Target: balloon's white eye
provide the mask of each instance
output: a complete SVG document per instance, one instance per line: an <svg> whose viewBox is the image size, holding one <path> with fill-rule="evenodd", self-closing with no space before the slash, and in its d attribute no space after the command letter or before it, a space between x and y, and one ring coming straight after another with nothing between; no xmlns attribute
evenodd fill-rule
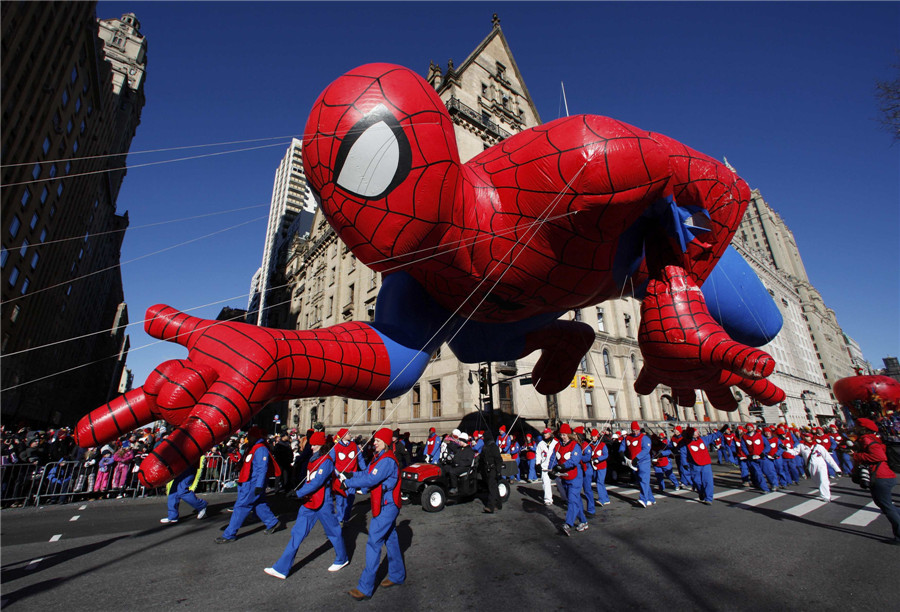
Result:
<svg viewBox="0 0 900 612"><path fill-rule="evenodd" d="M400 154L399 145L392 129L383 121L379 121L366 129L355 141L349 151L336 183L344 189L365 197L374 197L384 192L393 180L397 172Z"/></svg>
<svg viewBox="0 0 900 612"><path fill-rule="evenodd" d="M341 188L360 197L371 199L377 199L385 196L405 180L409 174L412 164L412 159L410 143L400 123L384 105L378 105L356 124L341 144L337 153L334 172L336 184Z"/></svg>

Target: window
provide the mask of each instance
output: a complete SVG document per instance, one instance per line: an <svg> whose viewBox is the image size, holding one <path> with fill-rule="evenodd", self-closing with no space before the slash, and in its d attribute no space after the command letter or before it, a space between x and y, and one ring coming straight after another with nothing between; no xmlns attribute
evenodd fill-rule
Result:
<svg viewBox="0 0 900 612"><path fill-rule="evenodd" d="M85 131L86 127L86 123L84 119L81 121L80 128L80 132L82 135Z"/></svg>
<svg viewBox="0 0 900 612"><path fill-rule="evenodd" d="M432 398L432 415L436 417L440 417L442 413L441 398L441 389L440 382L436 381L429 383L431 384Z"/></svg>
<svg viewBox="0 0 900 612"><path fill-rule="evenodd" d="M41 232L39 240L40 242L44 242L46 240L47 236L47 232L46 228L41 231Z"/></svg>
<svg viewBox="0 0 900 612"><path fill-rule="evenodd" d="M36 180L40 177L41 171L41 169L40 164L35 164L32 171L32 176L34 180Z"/></svg>
<svg viewBox="0 0 900 612"><path fill-rule="evenodd" d="M574 312L574 321L582 321L582 314L580 309L575 309Z"/></svg>
<svg viewBox="0 0 900 612"><path fill-rule="evenodd" d="M72 130L73 130L74 126L72 119L70 118L67 124L67 134L71 134Z"/></svg>
<svg viewBox="0 0 900 612"><path fill-rule="evenodd" d="M626 334L627 337L632 337L631 318L630 314L624 314L624 322Z"/></svg>
<svg viewBox="0 0 900 612"><path fill-rule="evenodd" d="M32 270L35 270L38 262L39 260L39 254L38 252L34 252L32 257L31 260L30 265Z"/></svg>
<svg viewBox="0 0 900 612"><path fill-rule="evenodd" d="M608 400L610 405L611 415L612 420L617 419L616 412L617 392L608 392Z"/></svg>
<svg viewBox="0 0 900 612"><path fill-rule="evenodd" d="M64 109L67 105L69 100L69 95L67 90L64 90L62 96L62 105Z"/></svg>
<svg viewBox="0 0 900 612"><path fill-rule="evenodd" d="M3 250L0 250L0 268L4 268L8 259L9 255L9 251L5 249L1 249Z"/></svg>
<svg viewBox="0 0 900 612"><path fill-rule="evenodd" d="M597 307L597 329L601 332L605 332L604 311L602 307Z"/></svg>
<svg viewBox="0 0 900 612"><path fill-rule="evenodd" d="M610 357L608 350L604 349L602 355L604 369L605 375L609 376L613 376L611 364Z"/></svg>
<svg viewBox="0 0 900 612"><path fill-rule="evenodd" d="M45 204L47 199L49 195L49 191L47 187L45 186L42 191L42 193L40 199L41 204Z"/></svg>
<svg viewBox="0 0 900 612"><path fill-rule="evenodd" d="M29 245L29 242L26 238L23 242L19 252L20 252L20 257L24 257L28 249Z"/></svg>
<svg viewBox="0 0 900 612"><path fill-rule="evenodd" d="M499 382L498 384L499 406L502 413L512 414L514 410L512 392L512 385L508 382Z"/></svg>
<svg viewBox="0 0 900 612"><path fill-rule="evenodd" d="M82 100L80 96L77 98L75 106L75 110L76 112L80 111L82 104Z"/></svg>
<svg viewBox="0 0 900 612"><path fill-rule="evenodd" d="M15 323L17 319L21 309L19 305L15 305L12 310L11 314L10 315L10 321L11 323Z"/></svg>
<svg viewBox="0 0 900 612"><path fill-rule="evenodd" d="M26 187L23 192L21 199L21 206L24 207L27 205L30 200L31 196L31 194L30 190Z"/></svg>
<svg viewBox="0 0 900 612"><path fill-rule="evenodd" d="M630 358L631 360L632 369L634 377L638 377L638 369L637 365L636 356L632 353Z"/></svg>
<svg viewBox="0 0 900 612"><path fill-rule="evenodd" d="M50 170L49 174L50 178L55 178L57 174L57 166L58 165L54 164L50 166Z"/></svg>
<svg viewBox="0 0 900 612"><path fill-rule="evenodd" d="M74 84L78 77L78 73L77 66L73 68L70 77L70 82Z"/></svg>
<svg viewBox="0 0 900 612"><path fill-rule="evenodd" d="M27 277L23 280L23 283L21 289L21 294L24 295L29 287L30 281Z"/></svg>
<svg viewBox="0 0 900 612"><path fill-rule="evenodd" d="M16 285L20 272L18 267L14 267L11 272L8 281L9 284L12 288Z"/></svg>
<svg viewBox="0 0 900 612"><path fill-rule="evenodd" d="M387 400L380 400L379 407L379 419L382 424L386 419L386 406Z"/></svg>
<svg viewBox="0 0 900 612"><path fill-rule="evenodd" d="M349 413L349 402L348 398L343 398L342 419L342 424L348 423Z"/></svg>
<svg viewBox="0 0 900 612"><path fill-rule="evenodd" d="M591 419L595 418L594 417L593 396L593 392L589 390L584 390L584 397L587 415L587 418Z"/></svg>
<svg viewBox="0 0 900 612"><path fill-rule="evenodd" d="M62 195L63 191L63 185L60 181L60 183L57 188L57 196L59 197Z"/></svg>
<svg viewBox="0 0 900 612"><path fill-rule="evenodd" d="M417 419L421 418L420 409L420 385L415 385L412 389L412 408L411 419Z"/></svg>
<svg viewBox="0 0 900 612"><path fill-rule="evenodd" d="M48 152L51 145L51 141L50 141L49 137L45 137L42 148L45 156Z"/></svg>
<svg viewBox="0 0 900 612"><path fill-rule="evenodd" d="M77 139L76 139L73 144L72 151L73 149L73 153L77 153L79 147L79 143Z"/></svg>
<svg viewBox="0 0 900 612"><path fill-rule="evenodd" d="M369 423L372 421L372 413L373 411L372 402L367 402L366 409L366 422Z"/></svg>
<svg viewBox="0 0 900 612"><path fill-rule="evenodd" d="M10 224L9 231L9 236L14 239L17 236L21 223L18 217L14 216Z"/></svg>

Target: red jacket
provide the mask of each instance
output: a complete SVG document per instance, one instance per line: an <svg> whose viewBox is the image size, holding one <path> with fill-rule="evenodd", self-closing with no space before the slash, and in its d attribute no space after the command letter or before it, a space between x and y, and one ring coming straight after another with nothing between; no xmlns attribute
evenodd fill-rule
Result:
<svg viewBox="0 0 900 612"><path fill-rule="evenodd" d="M895 478L896 474L888 467L886 453L886 446L877 435L870 433L861 436L857 441L858 450L852 454L856 465L865 464L877 464L871 475L873 478Z"/></svg>

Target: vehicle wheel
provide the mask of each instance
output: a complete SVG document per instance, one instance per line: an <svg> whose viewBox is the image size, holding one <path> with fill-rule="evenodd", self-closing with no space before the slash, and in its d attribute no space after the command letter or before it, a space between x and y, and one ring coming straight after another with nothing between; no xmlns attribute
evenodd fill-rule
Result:
<svg viewBox="0 0 900 612"><path fill-rule="evenodd" d="M510 487L506 481L501 480L498 484L498 488L499 496L501 503L505 503L509 499L510 493Z"/></svg>
<svg viewBox="0 0 900 612"><path fill-rule="evenodd" d="M421 504L424 510L428 512L438 512L444 508L446 499L446 495L443 489L436 485L428 485L423 491L421 495Z"/></svg>

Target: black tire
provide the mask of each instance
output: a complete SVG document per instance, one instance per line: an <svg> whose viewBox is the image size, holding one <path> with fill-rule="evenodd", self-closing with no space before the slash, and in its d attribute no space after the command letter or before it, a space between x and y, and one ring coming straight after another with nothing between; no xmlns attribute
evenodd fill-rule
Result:
<svg viewBox="0 0 900 612"><path fill-rule="evenodd" d="M500 498L501 503L506 503L510 496L511 489L507 481L501 479L498 484L499 500Z"/></svg>
<svg viewBox="0 0 900 612"><path fill-rule="evenodd" d="M421 505L426 512L439 512L444 508L446 500L446 493L440 486L434 485L427 485L421 494Z"/></svg>

